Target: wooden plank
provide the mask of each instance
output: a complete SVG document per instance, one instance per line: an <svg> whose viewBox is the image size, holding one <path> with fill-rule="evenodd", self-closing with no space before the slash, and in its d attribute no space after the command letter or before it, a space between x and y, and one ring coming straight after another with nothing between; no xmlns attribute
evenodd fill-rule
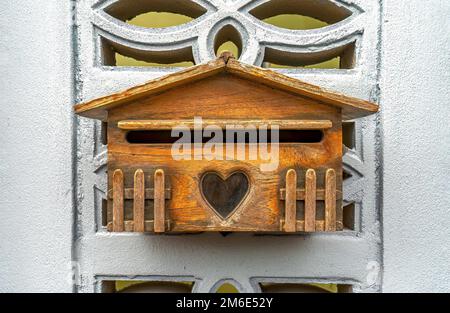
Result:
<svg viewBox="0 0 450 313"><path fill-rule="evenodd" d="M297 94L305 96L342 109L343 120L352 119L372 114L378 111L378 105L372 102L347 96L339 93L324 89L324 88L301 81L276 72L268 69L265 69L240 62L234 59L230 59L226 65L226 71L256 82L262 83L266 85Z"/></svg>
<svg viewBox="0 0 450 313"><path fill-rule="evenodd" d="M148 82L111 95L95 99L88 102L75 105L74 109L76 114L87 117L106 121L107 117L107 110L109 110L120 105L152 95L184 84L190 82L196 81L213 75L222 71L223 73L226 64L223 58L219 58L208 63L190 67L184 70L155 79Z"/></svg>
<svg viewBox="0 0 450 313"><path fill-rule="evenodd" d="M325 231L325 221L323 220L316 220L315 223L315 231L317 232L321 232ZM297 232L304 232L305 224L305 222L301 220L297 220L296 226L297 228ZM283 230L285 221L282 219L280 222L281 226L281 230ZM338 222L336 223L342 227L342 223Z"/></svg>
<svg viewBox="0 0 450 313"><path fill-rule="evenodd" d="M123 173L121 169L116 169L113 174L113 232L120 232L124 231L124 201L123 194L124 190L123 181L124 181L123 177Z"/></svg>
<svg viewBox="0 0 450 313"><path fill-rule="evenodd" d="M208 126L216 126L224 128L228 125L239 125L244 127L251 126L259 127L267 125L269 129L273 125L277 126L281 129L288 130L311 130L328 129L332 127L332 121L328 120L281 120L241 119L206 119L202 121L202 127L204 128ZM194 130L194 120L186 119L174 119L172 120L123 120L118 122L118 128L125 130L170 130L176 127L186 127Z"/></svg>
<svg viewBox="0 0 450 313"><path fill-rule="evenodd" d="M316 189L316 200L319 200L324 201L325 199L325 189ZM305 199L305 189L297 189L296 193L296 197L297 201L301 200L300 201ZM281 187L280 192L280 200L285 200L286 194L286 189ZM336 199L342 199L342 192L338 190L336 190Z"/></svg>
<svg viewBox="0 0 450 313"><path fill-rule="evenodd" d="M305 176L305 216L304 220L305 222L305 232L315 232L316 208L316 172L312 169L308 169Z"/></svg>
<svg viewBox="0 0 450 313"><path fill-rule="evenodd" d="M154 232L154 220L145 220L144 224L145 226L145 232ZM316 232L323 231L325 231L325 221L323 220L316 220L315 225ZM124 231L127 232L133 232L134 230L134 221L125 221L124 224ZM304 221L297 220L296 223L296 231L299 232L303 232L304 230ZM113 223L109 222L107 225L107 231L112 231L113 227ZM166 220L165 222L165 226L167 230L170 229L170 220ZM284 229L285 221L283 218L280 222L282 232Z"/></svg>
<svg viewBox="0 0 450 313"><path fill-rule="evenodd" d="M286 189L285 212L285 219L284 232L296 232L296 195L297 175L295 169L289 169L286 175Z"/></svg>
<svg viewBox="0 0 450 313"><path fill-rule="evenodd" d="M154 178L154 223L155 221L154 230L155 233L163 233L165 230L165 196L164 198L165 180L164 172L161 168L155 171Z"/></svg>
<svg viewBox="0 0 450 313"><path fill-rule="evenodd" d="M325 231L336 231L336 174L334 169L328 169L326 173L325 184L326 189L325 190Z"/></svg>
<svg viewBox="0 0 450 313"><path fill-rule="evenodd" d="M144 173L141 168L135 171L134 182L134 193L133 212L134 228L134 232L144 232L144 226L145 194L145 180Z"/></svg>
<svg viewBox="0 0 450 313"><path fill-rule="evenodd" d="M144 223L144 232L154 232L154 220L145 220ZM124 222L124 231L127 232L133 232L134 230L134 221L130 220L128 220ZM109 222L106 227L107 231L111 232L113 227L113 223ZM166 219L165 223L167 231L168 230L170 229L170 221Z"/></svg>
<svg viewBox="0 0 450 313"><path fill-rule="evenodd" d="M124 199L127 200L133 200L134 198L134 188L124 188ZM145 188L145 199L150 200L154 199L154 188ZM165 199L170 199L171 197L171 189L166 187L164 193ZM112 190L108 190L108 197L109 199L113 199L113 195Z"/></svg>

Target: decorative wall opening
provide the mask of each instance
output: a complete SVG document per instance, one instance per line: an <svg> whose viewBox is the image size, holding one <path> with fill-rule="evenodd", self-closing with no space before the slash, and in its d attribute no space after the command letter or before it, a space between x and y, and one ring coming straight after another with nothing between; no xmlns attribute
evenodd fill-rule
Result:
<svg viewBox="0 0 450 313"><path fill-rule="evenodd" d="M174 50L141 50L116 43L105 38L101 39L102 53L102 65L109 66L138 66L161 67L187 67L195 65L191 46Z"/></svg>
<svg viewBox="0 0 450 313"><path fill-rule="evenodd" d="M199 17L207 12L207 10L193 1L185 0L174 1L156 0L152 1L136 0L123 0L114 3L104 9L106 13L130 25L144 28L159 29L183 25L188 23ZM186 67L194 65L191 47L175 50L157 51L133 49L119 44L102 40L103 65L112 66L117 66L162 67Z"/></svg>
<svg viewBox="0 0 450 313"><path fill-rule="evenodd" d="M228 51L232 53L234 55L239 56L240 54L240 50L238 46L233 42L232 41L228 41L222 44L217 48L216 55L219 55L226 51Z"/></svg>
<svg viewBox="0 0 450 313"><path fill-rule="evenodd" d="M217 288L216 293L239 293L239 290L232 284L228 282L223 284Z"/></svg>
<svg viewBox="0 0 450 313"><path fill-rule="evenodd" d="M108 223L107 208L107 199L102 199L101 206L101 225L104 227L106 227Z"/></svg>
<svg viewBox="0 0 450 313"><path fill-rule="evenodd" d="M355 122L343 122L342 125L342 129L343 143L346 147L350 149L354 149L356 141L355 140Z"/></svg>
<svg viewBox="0 0 450 313"><path fill-rule="evenodd" d="M194 2L189 0L179 0L175 1L159 0L145 1L147 0L123 0L114 3L104 9L105 12L122 21L128 21L142 14L150 12L159 12L179 14L193 18L197 18L206 13L206 9Z"/></svg>
<svg viewBox="0 0 450 313"><path fill-rule="evenodd" d="M267 62L264 63L264 67L266 67L276 69L339 69L340 63L340 57L336 57L330 59L326 61L316 63L307 65L299 66L288 65L284 65Z"/></svg>
<svg viewBox="0 0 450 313"><path fill-rule="evenodd" d="M180 68L189 67L194 65L194 61L188 61L169 63L163 63L151 62L140 60L137 58L129 57L116 53L115 55L116 61L115 66L128 67L154 67L159 68L157 67L166 68Z"/></svg>
<svg viewBox="0 0 450 313"><path fill-rule="evenodd" d="M296 52L280 50L270 47L266 47L265 50L264 61L265 67L286 69L305 68L314 68L331 69L335 68L342 69L350 69L355 67L355 42L353 42L342 46L327 50L314 52Z"/></svg>
<svg viewBox="0 0 450 313"><path fill-rule="evenodd" d="M261 283L260 286L263 293L352 293L352 285L342 284L336 284L314 283Z"/></svg>
<svg viewBox="0 0 450 313"><path fill-rule="evenodd" d="M355 203L351 203L349 204L344 206L343 209L343 225L345 230L352 230L352 231L356 230L356 224L355 207Z"/></svg>
<svg viewBox="0 0 450 313"><path fill-rule="evenodd" d="M263 20L266 23L274 26L291 30L301 30L316 29L324 27L330 25L327 23L311 17L298 14L281 14L279 15L270 17Z"/></svg>
<svg viewBox="0 0 450 313"><path fill-rule="evenodd" d="M330 1L305 0L301 1L285 0L271 0L251 10L249 13L261 20L283 14L296 14L311 17L329 24L333 24L342 21L352 15L352 11L342 6L339 6Z"/></svg>
<svg viewBox="0 0 450 313"><path fill-rule="evenodd" d="M301 1L273 0L263 4L252 10L249 13L266 23L276 27L292 30L305 30L322 28L342 21L351 16L352 12L329 1ZM278 50L272 47L266 47L265 52L264 65L267 67L284 69L301 68L334 69L350 69L354 67L355 63L355 42L335 48L316 52L297 52Z"/></svg>
<svg viewBox="0 0 450 313"><path fill-rule="evenodd" d="M167 281L145 281L123 280L112 280L110 281L102 281L102 293L191 293L193 286L193 282Z"/></svg>
<svg viewBox="0 0 450 313"><path fill-rule="evenodd" d="M344 182L345 181L351 178L352 176L352 174L345 170L343 170L342 174Z"/></svg>
<svg viewBox="0 0 450 313"><path fill-rule="evenodd" d="M100 135L101 139L100 137L101 142L103 145L107 145L107 123L105 122L101 122Z"/></svg>
<svg viewBox="0 0 450 313"><path fill-rule="evenodd" d="M193 32L197 31L194 26L202 27L200 21L208 18L208 14L222 10L220 5L211 5L206 1L200 5L197 1L186 0L174 1L159 0L155 1L140 1L122 0L103 8L103 12L132 27L128 29L129 32L147 36L146 30L159 30L174 29L167 33L168 37L173 38L174 42L168 42L159 36L161 43L156 50L154 44L142 43L142 48L137 47L134 40L127 38L128 44L121 39L121 44L102 41L102 64L110 66L167 67L185 67L204 62L205 54L193 57L192 46L199 50L211 47L199 47L201 37L194 34L190 37L180 38L175 33L184 33L191 27ZM308 0L304 1L272 0L253 8L251 3L241 6L242 13L247 10L253 16L261 21L264 27L269 26L274 29L297 32L296 37L306 30L326 28L331 25L345 21L354 14L359 14L358 9L331 1L320 1ZM355 67L355 42L341 45L332 44L328 50L324 45L324 50L316 51L309 49L297 51L289 47L278 48L277 39L259 38L262 44L266 39L270 44L266 47L262 46L264 57L263 63L265 67L284 69L350 69ZM233 18L233 22L226 25L216 33L211 43L211 39L207 39L207 45L213 45L213 53L217 55L226 50L231 51L238 59L243 53L244 45L249 44L247 37L256 35L255 29L250 30L246 24L239 25L243 20ZM183 48L178 47L184 42L187 46ZM206 37L212 36L211 31ZM252 49L256 51L254 45ZM271 35L275 36L276 32Z"/></svg>
<svg viewBox="0 0 450 313"><path fill-rule="evenodd" d="M193 17L181 14L166 12L148 12L139 15L125 22L131 25L146 28L166 28L185 24L194 20L195 16ZM116 66L126 66L171 67L186 67L194 65L193 61L188 61L172 63L156 62L150 62L146 61L135 54L131 54L134 56L127 56L116 52L115 54Z"/></svg>
<svg viewBox="0 0 450 313"><path fill-rule="evenodd" d="M149 12L137 16L126 22L128 24L140 27L149 28L164 28L176 26L185 24L190 22L195 19L191 17L181 14L172 13L168 12Z"/></svg>
<svg viewBox="0 0 450 313"><path fill-rule="evenodd" d="M228 49L233 52L236 58L239 58L242 52L243 46L242 39L240 34L236 28L231 25L227 25L220 29L217 33L214 40L214 50L217 56L224 51Z"/></svg>

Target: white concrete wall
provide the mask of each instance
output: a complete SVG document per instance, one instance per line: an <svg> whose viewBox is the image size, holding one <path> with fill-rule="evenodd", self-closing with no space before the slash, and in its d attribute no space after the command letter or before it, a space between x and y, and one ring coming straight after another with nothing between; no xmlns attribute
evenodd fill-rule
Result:
<svg viewBox="0 0 450 313"><path fill-rule="evenodd" d="M383 108L384 152L383 220L384 238L384 275L383 292L443 291L450 292L450 91L450 1L444 0L422 1L418 0L386 0L384 7L383 44L382 49L381 104Z"/></svg>
<svg viewBox="0 0 450 313"><path fill-rule="evenodd" d="M9 0L2 1L0 12L0 217L0 292L71 292L72 286L69 278L71 254L72 202L72 120L71 33L70 24L71 16L70 1L53 0L37 1L24 1Z"/></svg>

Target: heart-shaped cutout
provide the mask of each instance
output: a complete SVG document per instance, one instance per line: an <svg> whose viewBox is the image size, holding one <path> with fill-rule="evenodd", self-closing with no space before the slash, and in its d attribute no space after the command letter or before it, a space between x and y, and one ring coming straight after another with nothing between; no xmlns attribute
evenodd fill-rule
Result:
<svg viewBox="0 0 450 313"><path fill-rule="evenodd" d="M204 197L207 202L214 210L218 215L224 219L228 218L237 208L242 202L248 193L249 187L249 181L247 176L241 172L235 172L224 178L217 173L213 172L209 172L204 174L201 181L201 190Z"/></svg>

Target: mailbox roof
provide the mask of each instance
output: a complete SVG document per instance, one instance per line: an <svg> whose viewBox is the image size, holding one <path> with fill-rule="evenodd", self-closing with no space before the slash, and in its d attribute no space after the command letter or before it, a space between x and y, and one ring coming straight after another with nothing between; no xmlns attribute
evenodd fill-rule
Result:
<svg viewBox="0 0 450 313"><path fill-rule="evenodd" d="M115 107L177 87L181 85L195 81L224 72L234 75L292 93L313 99L329 105L337 107L342 109L343 120L346 120L369 115L378 111L378 105L368 101L351 97L324 89L318 86L307 83L281 74L271 70L245 64L238 61L229 53L223 53L220 57L207 63L191 67L185 70L155 79L148 82L114 94L96 99L85 103L78 104L74 107L75 113L87 117L106 121L107 117L107 111Z"/></svg>

